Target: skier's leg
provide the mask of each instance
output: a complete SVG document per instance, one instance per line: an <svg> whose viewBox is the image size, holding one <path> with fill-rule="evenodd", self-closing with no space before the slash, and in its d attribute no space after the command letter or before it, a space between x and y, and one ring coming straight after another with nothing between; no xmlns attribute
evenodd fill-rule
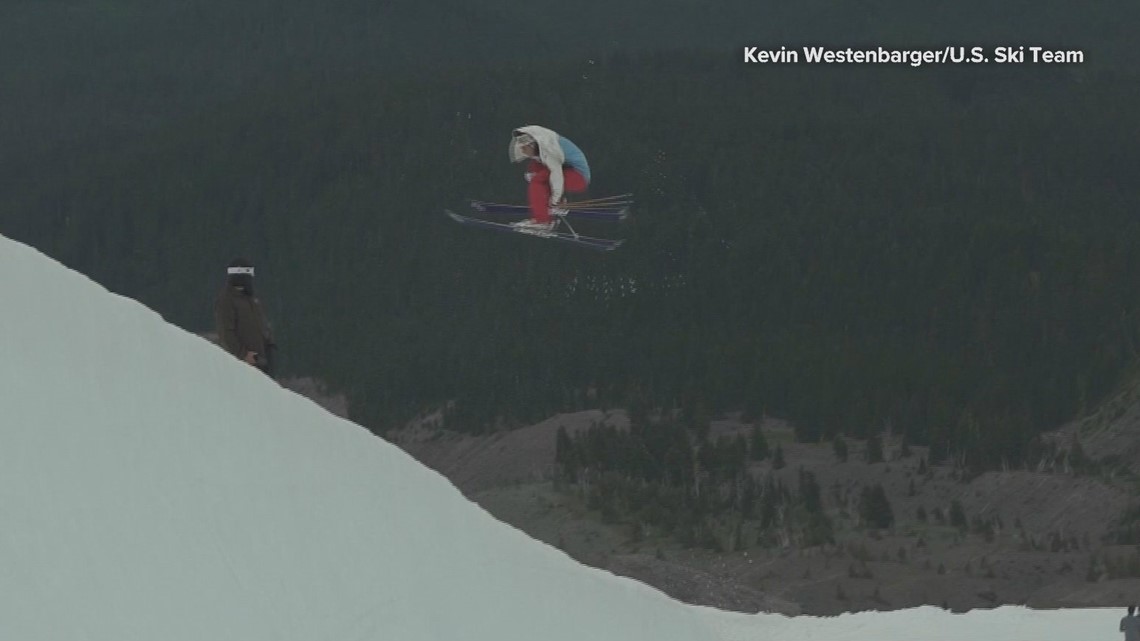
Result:
<svg viewBox="0 0 1140 641"><path fill-rule="evenodd" d="M584 176L575 169L564 165L563 170L564 181L563 190L563 195L559 203L552 206L550 210L552 216L566 216L570 206L565 195L571 193L581 193L585 192L588 186L588 182Z"/></svg>
<svg viewBox="0 0 1140 641"><path fill-rule="evenodd" d="M584 176L575 169L566 166L563 170L564 178L564 193L580 193L586 191L588 184Z"/></svg>
<svg viewBox="0 0 1140 641"><path fill-rule="evenodd" d="M549 211L549 202L551 194L551 189L549 181L549 168L542 164L534 162L529 169L531 176L528 191L528 203L534 219L540 223L548 223L551 219Z"/></svg>

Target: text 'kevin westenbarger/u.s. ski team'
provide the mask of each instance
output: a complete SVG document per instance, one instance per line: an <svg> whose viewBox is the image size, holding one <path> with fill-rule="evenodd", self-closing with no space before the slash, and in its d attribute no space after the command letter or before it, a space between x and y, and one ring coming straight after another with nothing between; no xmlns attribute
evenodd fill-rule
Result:
<svg viewBox="0 0 1140 641"><path fill-rule="evenodd" d="M882 47L862 48L831 48L820 46L805 46L799 49L782 46L777 49L768 49L758 46L745 46L743 53L745 63L772 64L904 64L916 67L931 64L1079 64L1085 61L1084 51L1060 49L1029 45L991 47L975 46L948 46L932 49L899 49Z"/></svg>

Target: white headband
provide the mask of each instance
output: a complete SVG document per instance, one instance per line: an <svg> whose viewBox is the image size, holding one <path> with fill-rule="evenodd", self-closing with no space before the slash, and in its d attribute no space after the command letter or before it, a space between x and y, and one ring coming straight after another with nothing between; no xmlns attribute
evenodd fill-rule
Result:
<svg viewBox="0 0 1140 641"><path fill-rule="evenodd" d="M232 275L247 274L253 277L254 273L254 267L228 267L227 270L227 274Z"/></svg>

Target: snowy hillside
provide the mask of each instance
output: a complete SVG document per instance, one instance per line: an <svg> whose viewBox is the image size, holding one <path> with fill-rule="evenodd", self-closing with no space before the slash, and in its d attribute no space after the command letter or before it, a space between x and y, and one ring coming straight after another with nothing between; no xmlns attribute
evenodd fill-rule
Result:
<svg viewBox="0 0 1140 641"><path fill-rule="evenodd" d="M1035 612L1015 607L956 616L934 608L823 619L736 615L682 605L639 583L585 567L493 518L466 499L445 479L386 442L287 390L193 334L167 324L155 312L106 290L23 245L0 237L0 569L0 639L494 639L733 639L1029 639L1117 638L1118 609Z"/></svg>

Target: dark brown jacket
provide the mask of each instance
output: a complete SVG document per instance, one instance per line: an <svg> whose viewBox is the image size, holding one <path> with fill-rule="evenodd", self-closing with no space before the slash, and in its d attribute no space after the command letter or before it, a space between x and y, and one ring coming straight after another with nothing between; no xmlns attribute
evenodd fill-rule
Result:
<svg viewBox="0 0 1140 641"><path fill-rule="evenodd" d="M252 351L258 355L257 362L258 367L265 371L269 371L275 346L271 328L259 300L255 297L246 295L243 290L226 284L220 291L215 303L215 318L219 344L226 350L240 359L244 359L247 352Z"/></svg>

